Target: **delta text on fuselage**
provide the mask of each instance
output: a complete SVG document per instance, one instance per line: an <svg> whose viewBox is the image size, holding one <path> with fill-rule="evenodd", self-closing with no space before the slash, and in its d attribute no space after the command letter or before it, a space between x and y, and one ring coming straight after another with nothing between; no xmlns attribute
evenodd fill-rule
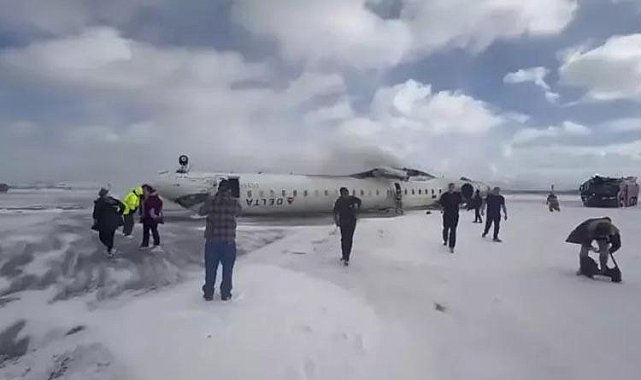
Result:
<svg viewBox="0 0 641 380"><path fill-rule="evenodd" d="M179 160L181 166L178 170L161 172L154 183L161 196L191 210L199 212L208 196L215 191L221 180L226 179L231 184L233 196L238 198L241 204L243 215L297 214L331 212L341 187L346 187L351 194L362 199L362 210L371 211L396 209L401 208L405 210L428 208L435 205L443 192L447 191L448 183L454 183L465 199L469 199L477 189L484 193L489 189L485 184L465 178L457 179L437 178L427 173L412 169L376 168L368 171L347 176L251 173L211 173L190 171L188 157L182 155Z"/></svg>

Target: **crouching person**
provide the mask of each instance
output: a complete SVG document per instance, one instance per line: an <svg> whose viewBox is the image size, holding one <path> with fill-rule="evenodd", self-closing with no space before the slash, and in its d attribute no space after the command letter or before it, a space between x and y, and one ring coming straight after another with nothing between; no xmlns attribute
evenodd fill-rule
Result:
<svg viewBox="0 0 641 380"><path fill-rule="evenodd" d="M579 253L580 265L577 275L583 275L591 277L595 274L611 275L608 265L609 256L618 250L621 246L620 232L609 217L588 219L575 228L570 234L566 240L566 242L582 245ZM600 268L594 268L594 262L589 257L589 251L594 251L599 253L599 258ZM596 241L599 249L595 249L592 245L592 241ZM620 271L618 276L620 277Z"/></svg>
<svg viewBox="0 0 641 380"><path fill-rule="evenodd" d="M237 199L233 198L228 181L224 180L219 183L217 194L206 201L205 210L207 214L205 234L205 283L202 288L204 299L209 301L213 299L218 267L222 263L222 280L220 288L222 301L231 300L232 278L233 269L236 258L236 218L240 215L241 207Z"/></svg>

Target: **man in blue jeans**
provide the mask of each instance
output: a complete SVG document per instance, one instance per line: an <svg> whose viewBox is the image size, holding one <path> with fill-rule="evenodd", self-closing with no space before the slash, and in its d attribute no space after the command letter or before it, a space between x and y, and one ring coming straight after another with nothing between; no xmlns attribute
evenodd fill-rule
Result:
<svg viewBox="0 0 641 380"><path fill-rule="evenodd" d="M236 218L240 215L241 207L237 199L232 197L231 189L227 180L223 180L219 183L216 195L207 200L206 206L207 216L205 235L206 242L205 249L205 283L202 288L204 299L208 301L213 299L218 266L222 263L222 281L220 289L222 301L231 300L232 280L232 274L236 256Z"/></svg>

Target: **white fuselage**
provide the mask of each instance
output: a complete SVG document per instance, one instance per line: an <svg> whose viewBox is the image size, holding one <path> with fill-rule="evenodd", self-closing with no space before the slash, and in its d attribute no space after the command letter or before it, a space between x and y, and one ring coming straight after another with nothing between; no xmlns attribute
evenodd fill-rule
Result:
<svg viewBox="0 0 641 380"><path fill-rule="evenodd" d="M346 187L352 195L359 197L362 201L362 210L383 210L397 207L396 196L397 185L401 190L401 204L403 209L427 208L435 204L442 193L446 191L448 182L455 182L459 188L466 182L449 180L442 178L417 178L406 180L387 178L358 178L347 176L322 176L308 175L201 173L195 172L181 173L167 172L159 176L153 185L163 197L195 211L199 210L207 196L215 190L220 180L227 179L237 183L236 192L244 215L295 214L332 212L340 187ZM476 188L485 191L481 184L470 182Z"/></svg>

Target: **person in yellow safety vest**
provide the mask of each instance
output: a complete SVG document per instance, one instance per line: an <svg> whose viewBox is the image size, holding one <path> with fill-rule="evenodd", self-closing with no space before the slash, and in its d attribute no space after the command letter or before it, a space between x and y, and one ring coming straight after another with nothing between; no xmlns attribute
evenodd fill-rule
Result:
<svg viewBox="0 0 641 380"><path fill-rule="evenodd" d="M125 197L123 201L125 208L123 215L124 219L124 223L123 232L124 236L129 237L131 236L135 222L134 217L135 212L138 210L141 204L141 200L143 195L143 191L142 187L136 187L128 193Z"/></svg>

